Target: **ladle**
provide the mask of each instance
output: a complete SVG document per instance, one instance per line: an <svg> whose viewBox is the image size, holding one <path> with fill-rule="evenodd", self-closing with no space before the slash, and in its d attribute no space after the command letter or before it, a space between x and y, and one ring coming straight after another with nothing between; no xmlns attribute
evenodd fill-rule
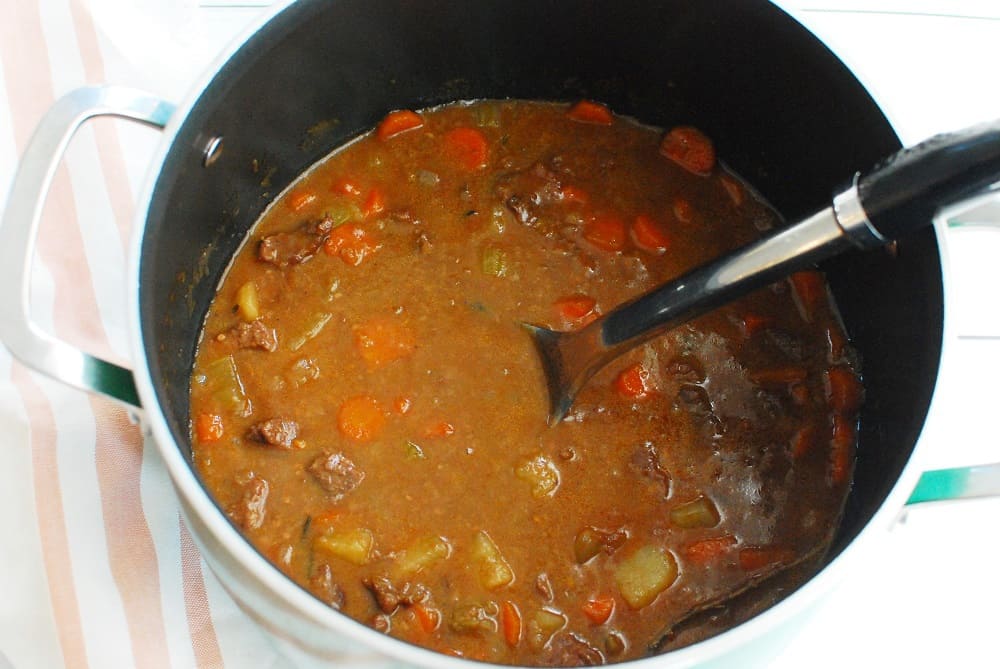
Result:
<svg viewBox="0 0 1000 669"><path fill-rule="evenodd" d="M555 425L566 415L579 391L596 372L618 356L665 331L762 286L849 249L874 249L931 223L941 209L980 194L1000 180L1000 120L948 134L939 135L895 154L866 173L856 173L849 185L834 196L831 205L806 218L688 272L612 310L578 331L559 332L525 323L541 357L549 393L549 423Z"/></svg>

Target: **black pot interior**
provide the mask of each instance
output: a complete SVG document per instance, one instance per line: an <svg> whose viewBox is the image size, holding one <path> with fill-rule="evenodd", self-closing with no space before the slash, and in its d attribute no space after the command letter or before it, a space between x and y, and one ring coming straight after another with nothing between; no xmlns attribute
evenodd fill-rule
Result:
<svg viewBox="0 0 1000 669"><path fill-rule="evenodd" d="M720 156L791 220L828 203L832 192L850 175L900 147L898 139L873 101L845 67L804 28L768 3L745 0L668 0L639 2L512 0L394 2L390 0L302 1L282 12L225 64L183 123L159 174L144 231L140 277L141 325L150 372L168 425L178 446L189 454L188 383L199 327L229 258L268 202L302 171L336 146L373 126L389 109L426 107L458 99L519 98L572 101L581 98L600 99L616 111L665 128L679 123L698 125L714 139ZM883 251L848 254L824 265L853 342L862 355L866 394L854 487L832 555L849 543L879 507L907 461L923 423L937 371L942 335L942 285L938 248L930 229L899 243L896 255ZM208 138L224 137L220 159L204 168L202 152Z"/></svg>

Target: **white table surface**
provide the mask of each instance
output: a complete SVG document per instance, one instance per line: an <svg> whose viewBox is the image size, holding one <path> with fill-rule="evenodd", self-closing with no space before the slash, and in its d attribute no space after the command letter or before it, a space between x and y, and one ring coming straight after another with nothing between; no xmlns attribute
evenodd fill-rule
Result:
<svg viewBox="0 0 1000 669"><path fill-rule="evenodd" d="M861 666L958 667L1000 667L995 609L1000 595L1000 498L910 507L869 556L866 570L857 569L825 600L802 631L773 663L774 668ZM779 3L819 36L860 76L907 145L939 132L1000 116L1000 3L993 0L783 0ZM1000 305L993 287L1000 278L1000 232L986 229L951 234L947 240L951 259L949 316L953 325L948 364L943 371L934 413L923 435L922 465L927 469L1000 460L1000 439L991 427L997 411L993 380L1000 377ZM260 0L90 0L91 13L106 41L104 45L128 56L128 63L107 70L108 83L124 83L149 89L168 99L179 100L198 74L208 66L219 51L270 4ZM141 163L152 155L156 136L137 131L130 141L131 174L142 175ZM999 204L966 217L1000 224ZM233 666L253 666L245 658ZM11 175L2 173L4 187Z"/></svg>

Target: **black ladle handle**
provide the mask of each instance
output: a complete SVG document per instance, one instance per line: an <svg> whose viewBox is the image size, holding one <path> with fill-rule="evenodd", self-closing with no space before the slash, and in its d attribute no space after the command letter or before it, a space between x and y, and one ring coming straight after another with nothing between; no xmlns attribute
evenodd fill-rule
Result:
<svg viewBox="0 0 1000 669"><path fill-rule="evenodd" d="M931 221L941 208L973 196L1000 180L1000 119L952 133L938 135L895 154L858 179L858 196L869 221L878 233L887 240L894 239Z"/></svg>

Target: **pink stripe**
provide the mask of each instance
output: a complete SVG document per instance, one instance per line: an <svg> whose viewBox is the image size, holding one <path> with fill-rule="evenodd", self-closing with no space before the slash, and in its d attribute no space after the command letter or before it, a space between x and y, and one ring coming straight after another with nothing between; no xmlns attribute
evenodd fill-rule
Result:
<svg viewBox="0 0 1000 669"><path fill-rule="evenodd" d="M184 521L180 520L180 539L186 613L197 667L201 669L209 669L223 666L222 656L208 602L203 576L200 553L194 543Z"/></svg>
<svg viewBox="0 0 1000 669"><path fill-rule="evenodd" d="M65 666L83 668L88 666L80 613L72 572L69 567L71 559L61 492L56 451L57 438L52 407L31 376L16 363L12 368L11 378L24 403L30 427L36 512L51 606ZM51 95L38 95L39 84L46 90L52 90L47 54L37 52L44 41L35 3L6 2L5 18L0 23L0 58L7 87L12 127L17 145L24 148L34 124L51 102ZM65 191L65 173L56 178L55 191Z"/></svg>
<svg viewBox="0 0 1000 669"><path fill-rule="evenodd" d="M86 668L88 664L73 576L70 566L70 556L56 454L55 421L51 405L31 374L15 362L11 368L11 379L22 399L31 426L30 435L36 512L39 522L39 531L42 547L42 556L49 589L49 596L63 658L67 667Z"/></svg>

